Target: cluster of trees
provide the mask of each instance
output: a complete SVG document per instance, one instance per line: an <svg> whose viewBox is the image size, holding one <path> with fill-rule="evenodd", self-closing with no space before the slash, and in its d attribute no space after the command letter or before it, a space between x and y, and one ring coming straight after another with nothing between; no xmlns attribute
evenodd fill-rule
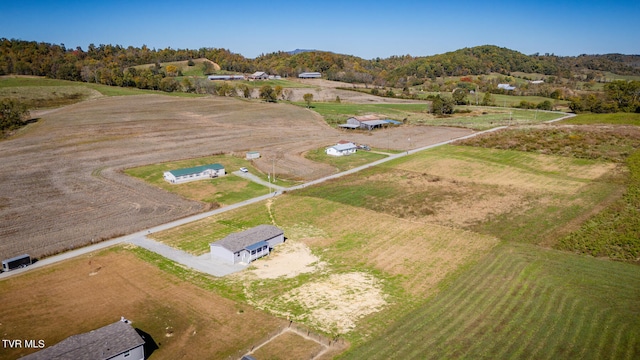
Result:
<svg viewBox="0 0 640 360"><path fill-rule="evenodd" d="M0 75L12 74L46 76L52 78L154 90L211 93L227 96L236 94L250 98L251 88L224 84L212 85L196 79L175 79L181 75L179 69L171 66L161 67L159 63L204 58L219 64L222 71L250 73L258 70L290 78L304 71L320 71L327 79L370 85L379 95L393 97L397 94L386 87L403 88L402 97L411 97L410 87L420 85L425 91L454 91L454 103L461 103L454 90L501 93L496 84L512 82L511 72L538 73L548 75L544 85L529 86L525 81L518 86L516 95L539 95L554 99L571 98L573 111L637 111L637 95L633 95L638 82L616 82L606 84L604 94L589 92L583 95L567 94L561 87L577 88L577 78L590 85L607 70L622 74L640 75L640 56L615 54L603 55L581 55L577 57L564 57L536 54L528 56L512 50L489 45L468 48L429 57L396 56L367 60L352 56L319 51L307 51L295 53L279 52L261 55L254 59L249 59L225 49L201 48L197 50L181 49L150 49L144 45L140 48L130 46L126 48L119 45L89 45L86 51L81 48L67 49L63 43L59 45L1 38L0 43ZM442 76L462 76L459 82L442 82ZM204 63L203 73L209 74L215 71L212 64ZM486 75L500 73L501 77ZM489 105L491 98L482 101ZM522 108L534 105L523 103ZM274 96L264 96L267 101ZM281 91L274 98L283 96ZM151 66L139 67L147 64L156 64ZM548 104L534 104L544 107Z"/></svg>
<svg viewBox="0 0 640 360"><path fill-rule="evenodd" d="M614 81L604 85L604 93L592 93L584 94L570 98L570 102L569 106L572 111L577 113L584 112L602 113L621 112L636 112L640 113L640 81Z"/></svg>
<svg viewBox="0 0 640 360"><path fill-rule="evenodd" d="M488 45L468 48L429 57L393 56L386 59L378 58L367 60L353 56L320 51L313 51L296 53L278 52L261 55L254 59L249 59L225 49L201 48L197 50L181 49L150 49L144 45L140 48L130 46L126 48L119 45L90 45L86 51L81 48L68 49L61 45L4 39L0 40L0 75L8 74L37 75L60 79L80 81L95 81L114 84L131 82L121 81L127 69L139 65L202 58L206 58L220 65L222 70L234 72L249 73L259 70L286 77L296 76L302 71L320 71L328 78L346 82L398 87L418 85L441 76L460 76L496 73L508 74L514 72L539 73L558 77L571 78L578 68L593 71L614 71L621 74L640 74L638 56L618 55L583 55L576 57L541 56L537 54L529 56L509 49Z"/></svg>
<svg viewBox="0 0 640 360"><path fill-rule="evenodd" d="M14 100L5 98L5 99L0 100L0 133L4 133L8 131L16 129L24 125L24 121L29 115L29 111L24 104Z"/></svg>

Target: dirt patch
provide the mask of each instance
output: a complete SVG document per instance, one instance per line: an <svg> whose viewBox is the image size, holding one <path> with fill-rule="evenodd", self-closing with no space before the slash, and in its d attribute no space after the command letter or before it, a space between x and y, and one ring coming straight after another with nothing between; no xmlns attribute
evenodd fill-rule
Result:
<svg viewBox="0 0 640 360"><path fill-rule="evenodd" d="M89 331L119 320L122 315L133 321L133 326L149 333L160 348L153 353L152 358L167 359L190 358L208 358L223 359L249 350L252 345L262 343L270 334L289 324L284 320L275 318L182 281L150 264L139 259L128 251L108 250L102 253L82 257L4 280L0 282L0 300L3 304L0 310L0 334L6 339L43 339L48 347L72 335ZM2 349L0 353L1 358L16 358L33 351L29 349Z"/></svg>
<svg viewBox="0 0 640 360"><path fill-rule="evenodd" d="M377 280L371 275L359 272L354 272L343 274L334 274L325 280L308 283L283 295L281 300L286 302L295 303L307 309L302 317L314 324L321 330L327 333L338 334L344 334L354 329L358 319L364 316L381 310L386 303L384 295Z"/></svg>
<svg viewBox="0 0 640 360"><path fill-rule="evenodd" d="M304 243L293 240L289 240L283 244L278 245L270 255L253 262L251 268L243 272L241 276L254 276L260 279L291 278L303 273L309 273L321 270L326 266L326 263L320 261L318 257L312 254L310 249Z"/></svg>

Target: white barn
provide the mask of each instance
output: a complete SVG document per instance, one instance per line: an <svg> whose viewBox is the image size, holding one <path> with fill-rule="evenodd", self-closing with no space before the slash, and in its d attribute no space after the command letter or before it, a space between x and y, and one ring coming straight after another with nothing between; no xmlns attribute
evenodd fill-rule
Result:
<svg viewBox="0 0 640 360"><path fill-rule="evenodd" d="M349 142L349 143L338 144L328 148L325 151L327 155L338 156L343 156L352 154L356 152L357 150L357 146L353 143Z"/></svg>
<svg viewBox="0 0 640 360"><path fill-rule="evenodd" d="M173 170L165 172L163 176L166 181L173 184L177 184L192 181L218 177L226 174L224 166L216 163L217 164L213 164L198 166L196 167Z"/></svg>
<svg viewBox="0 0 640 360"><path fill-rule="evenodd" d="M275 226L269 225L260 225L242 232L231 234L224 238L210 244L211 258L221 259L226 262L234 264L239 263L247 263L269 254L272 248L276 245L284 242L284 235L283 231Z"/></svg>

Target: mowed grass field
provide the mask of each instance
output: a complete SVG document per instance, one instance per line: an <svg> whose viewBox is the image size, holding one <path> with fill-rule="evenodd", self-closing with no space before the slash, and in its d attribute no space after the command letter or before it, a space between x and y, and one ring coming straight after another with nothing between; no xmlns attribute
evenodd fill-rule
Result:
<svg viewBox="0 0 640 360"><path fill-rule="evenodd" d="M345 338L354 345L344 358L532 358L559 358L590 357L635 358L639 355L640 273L637 266L585 257L543 248L574 229L598 208L619 197L625 183L614 179L624 174L615 162L464 146L444 146L393 161L366 171L288 194L266 203L258 204L155 235L174 246L205 249L215 232L221 237L233 228L244 229L259 223L272 223L283 228L289 241L304 243L326 265L311 273L272 279L237 277L222 278L218 285L229 297L300 322L326 334ZM313 317L322 308L350 308L347 300L311 305L294 297L310 287L321 287L334 276L365 272L375 279L386 303L377 311L354 319L355 328L341 333L336 326ZM359 299L369 299L366 292ZM256 270L264 265L255 262ZM245 290L236 290L241 283Z"/></svg>
<svg viewBox="0 0 640 360"><path fill-rule="evenodd" d="M417 309L409 312L364 344L351 349L339 359L610 359L636 359L640 353L640 273L637 266L584 257L522 244L507 243L495 248L492 252L444 286L442 290Z"/></svg>

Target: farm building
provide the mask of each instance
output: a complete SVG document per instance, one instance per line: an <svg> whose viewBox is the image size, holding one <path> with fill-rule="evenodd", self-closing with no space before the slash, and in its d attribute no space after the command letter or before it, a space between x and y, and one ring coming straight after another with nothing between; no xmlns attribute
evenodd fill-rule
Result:
<svg viewBox="0 0 640 360"><path fill-rule="evenodd" d="M145 341L131 325L129 321L123 318L120 321L86 333L71 336L54 345L21 358L21 359L34 360L91 359L116 360L120 359L135 360L145 360L144 349Z"/></svg>
<svg viewBox="0 0 640 360"><path fill-rule="evenodd" d="M256 151L250 151L246 153L246 159L248 160L257 159L261 157L260 152Z"/></svg>
<svg viewBox="0 0 640 360"><path fill-rule="evenodd" d="M224 166L217 164L213 164L198 166L196 167L173 170L165 172L163 176L166 181L173 184L185 183L186 182L222 176L226 174Z"/></svg>
<svg viewBox="0 0 640 360"><path fill-rule="evenodd" d="M320 72L303 72L298 75L298 78L306 79L321 78L321 76L322 76Z"/></svg>
<svg viewBox="0 0 640 360"><path fill-rule="evenodd" d="M335 145L326 149L325 151L327 155L338 156L343 156L352 154L356 152L357 150L357 146L351 142L344 144L345 143Z"/></svg>
<svg viewBox="0 0 640 360"><path fill-rule="evenodd" d="M256 71L258 72L255 72L251 75L249 77L250 80L266 80L270 77L269 76L266 72Z"/></svg>
<svg viewBox="0 0 640 360"><path fill-rule="evenodd" d="M359 128L368 130L372 130L376 128L380 128L387 125L396 123L392 120L388 120L382 119L376 115L365 115L363 116L354 116L347 119L347 123L340 125L340 127L349 128Z"/></svg>
<svg viewBox="0 0 640 360"><path fill-rule="evenodd" d="M508 84L499 84L497 85L498 89L509 90L514 90L517 88L514 86L512 86Z"/></svg>
<svg viewBox="0 0 640 360"><path fill-rule="evenodd" d="M236 80L245 80L245 76L243 75L212 75L208 76L209 81L210 80L225 80L229 81Z"/></svg>
<svg viewBox="0 0 640 360"><path fill-rule="evenodd" d="M226 262L235 264L240 262L247 263L269 254L272 248L276 245L284 242L284 234L282 230L272 225L260 225L245 231L231 234L224 238L210 244L211 253L211 257L224 260Z"/></svg>

